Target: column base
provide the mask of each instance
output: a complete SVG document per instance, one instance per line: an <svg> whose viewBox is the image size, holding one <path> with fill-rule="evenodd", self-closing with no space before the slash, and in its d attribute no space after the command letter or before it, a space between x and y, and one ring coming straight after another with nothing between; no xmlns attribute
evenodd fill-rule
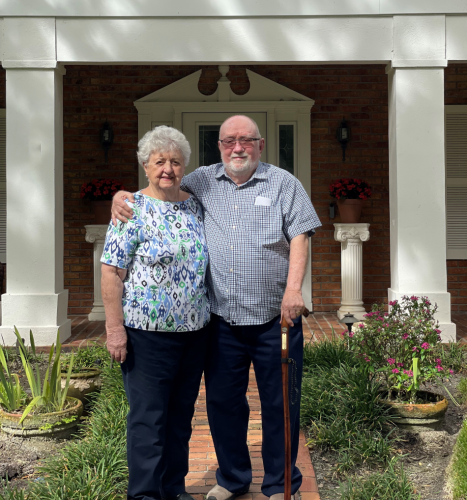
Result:
<svg viewBox="0 0 467 500"><path fill-rule="evenodd" d="M394 290L390 288L388 290L388 302L395 300L399 300L404 296L410 296L414 295L418 297L425 296L434 304L438 304L438 311L435 317L439 322L439 328L441 331L441 340L443 343L452 342L456 342L456 325L451 320L451 310L450 293L446 292L441 292L439 293L406 291L404 292Z"/></svg>
<svg viewBox="0 0 467 500"><path fill-rule="evenodd" d="M88 319L90 321L106 321L105 310L103 306L94 306L90 313L89 312Z"/></svg>
<svg viewBox="0 0 467 500"><path fill-rule="evenodd" d="M26 345L29 345L30 331L32 331L34 336L34 341L36 346L49 346L56 343L57 333L58 329L60 333L60 342L62 343L71 336L71 320L67 319L61 325L43 326L38 326L34 325L28 326L17 326L17 328ZM14 333L14 325L2 325L0 328L0 336L7 347L16 345L16 336Z"/></svg>

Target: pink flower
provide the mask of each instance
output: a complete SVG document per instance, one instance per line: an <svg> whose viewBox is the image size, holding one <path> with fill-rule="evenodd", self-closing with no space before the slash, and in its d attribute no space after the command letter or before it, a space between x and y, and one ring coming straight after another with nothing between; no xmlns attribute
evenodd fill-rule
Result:
<svg viewBox="0 0 467 500"><path fill-rule="evenodd" d="M412 301L417 301L419 297L413 296L411 296L410 299Z"/></svg>
<svg viewBox="0 0 467 500"><path fill-rule="evenodd" d="M400 372L399 371L397 368L393 368L395 369L392 369L392 373L396 374Z"/></svg>
<svg viewBox="0 0 467 500"><path fill-rule="evenodd" d="M450 374L454 374L454 371L451 369L449 369L449 372Z"/></svg>
<svg viewBox="0 0 467 500"><path fill-rule="evenodd" d="M347 331L345 330L341 332L341 335L344 336L346 335Z"/></svg>
<svg viewBox="0 0 467 500"><path fill-rule="evenodd" d="M413 371L411 370L404 370L406 369L403 370L404 374L405 374L409 376L413 377Z"/></svg>
<svg viewBox="0 0 467 500"><path fill-rule="evenodd" d="M420 352L419 351L419 350L415 345L412 349L412 351Z"/></svg>
<svg viewBox="0 0 467 500"><path fill-rule="evenodd" d="M439 365L441 363L441 359L439 358L437 358L436 361Z"/></svg>
<svg viewBox="0 0 467 500"><path fill-rule="evenodd" d="M392 365L395 364L395 359L391 358L388 358L387 360L388 364Z"/></svg>
<svg viewBox="0 0 467 500"><path fill-rule="evenodd" d="M435 332L438 334L442 333L441 332L441 330L437 329L435 329Z"/></svg>
<svg viewBox="0 0 467 500"><path fill-rule="evenodd" d="M421 346L422 349L426 350L430 348L430 344L426 342L424 342Z"/></svg>
<svg viewBox="0 0 467 500"><path fill-rule="evenodd" d="M396 300L392 301L390 301L389 304L390 306L394 306L399 302Z"/></svg>
<svg viewBox="0 0 467 500"><path fill-rule="evenodd" d="M403 363L397 363L398 368L399 367L403 367Z"/></svg>
<svg viewBox="0 0 467 500"><path fill-rule="evenodd" d="M357 326L360 328L364 328L365 325L362 323L361 323Z"/></svg>
<svg viewBox="0 0 467 500"><path fill-rule="evenodd" d="M402 336L404 340L408 338L409 336L409 334L405 333L406 334L402 334L404 335Z"/></svg>
<svg viewBox="0 0 467 500"><path fill-rule="evenodd" d="M350 339L351 338L354 336L354 332L350 332L349 335Z"/></svg>
<svg viewBox="0 0 467 500"><path fill-rule="evenodd" d="M440 372L444 370L442 366L439 365L435 368L437 368L438 372Z"/></svg>

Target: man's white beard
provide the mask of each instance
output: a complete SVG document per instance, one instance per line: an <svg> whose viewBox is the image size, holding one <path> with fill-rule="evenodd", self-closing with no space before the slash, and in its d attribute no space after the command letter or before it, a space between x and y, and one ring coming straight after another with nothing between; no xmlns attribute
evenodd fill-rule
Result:
<svg viewBox="0 0 467 500"><path fill-rule="evenodd" d="M251 161L249 157L246 157L244 162L242 163L232 161L223 164L228 173L230 173L234 175L248 172L255 169L257 165L254 165Z"/></svg>

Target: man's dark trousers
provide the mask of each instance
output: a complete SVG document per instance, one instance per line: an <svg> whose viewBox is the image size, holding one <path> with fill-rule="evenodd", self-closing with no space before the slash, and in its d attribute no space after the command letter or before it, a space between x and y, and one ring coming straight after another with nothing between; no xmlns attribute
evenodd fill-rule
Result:
<svg viewBox="0 0 467 500"><path fill-rule="evenodd" d="M280 315L264 325L246 326L237 326L229 324L223 318L212 314L205 371L207 409L209 422L219 465L216 476L218 484L234 494L247 490L252 480L251 464L247 444L247 438L249 411L246 395L248 385L250 364L252 361L255 372L261 403L263 437L262 446L262 456L264 468L262 491L268 497L274 494L284 492L284 425L281 368L281 348ZM294 321L294 327L290 327L290 338L289 357L296 361L296 384L294 385L291 364L289 375L289 387L292 453L292 494L298 490L303 477L295 464L298 452L300 395L303 358L303 338L301 317ZM294 387L298 390L298 394L294 395Z"/></svg>
<svg viewBox="0 0 467 500"><path fill-rule="evenodd" d="M192 430L191 423L198 394L205 357L208 327L194 332L169 332L147 331L126 327L128 338L126 362L121 364L125 389L130 407L130 411L127 418L127 456L129 472L128 500L149 500L165 498L173 498L185 491L185 479L189 466L189 441Z"/></svg>

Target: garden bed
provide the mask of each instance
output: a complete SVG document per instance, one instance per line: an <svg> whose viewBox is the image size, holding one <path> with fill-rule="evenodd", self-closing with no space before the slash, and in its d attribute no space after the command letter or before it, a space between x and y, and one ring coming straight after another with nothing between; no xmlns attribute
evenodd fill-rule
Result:
<svg viewBox="0 0 467 500"><path fill-rule="evenodd" d="M397 431L397 444L395 448L395 454L401 456L400 460L408 477L412 482L421 500L447 500L452 498L449 492L449 483L447 469L452 457L453 448L463 423L463 419L467 417L467 406L458 407L453 404L443 386L434 384L425 388L448 397L449 405L442 428L438 431L432 431L416 434L404 431ZM310 449L311 459L315 472L321 500L340 500L342 495L338 485L345 479L335 473L335 466L338 461L338 453L330 450ZM444 383L455 398L459 396L457 389L461 376L456 374L449 380ZM364 464L351 471L354 476L364 478L376 471Z"/></svg>

